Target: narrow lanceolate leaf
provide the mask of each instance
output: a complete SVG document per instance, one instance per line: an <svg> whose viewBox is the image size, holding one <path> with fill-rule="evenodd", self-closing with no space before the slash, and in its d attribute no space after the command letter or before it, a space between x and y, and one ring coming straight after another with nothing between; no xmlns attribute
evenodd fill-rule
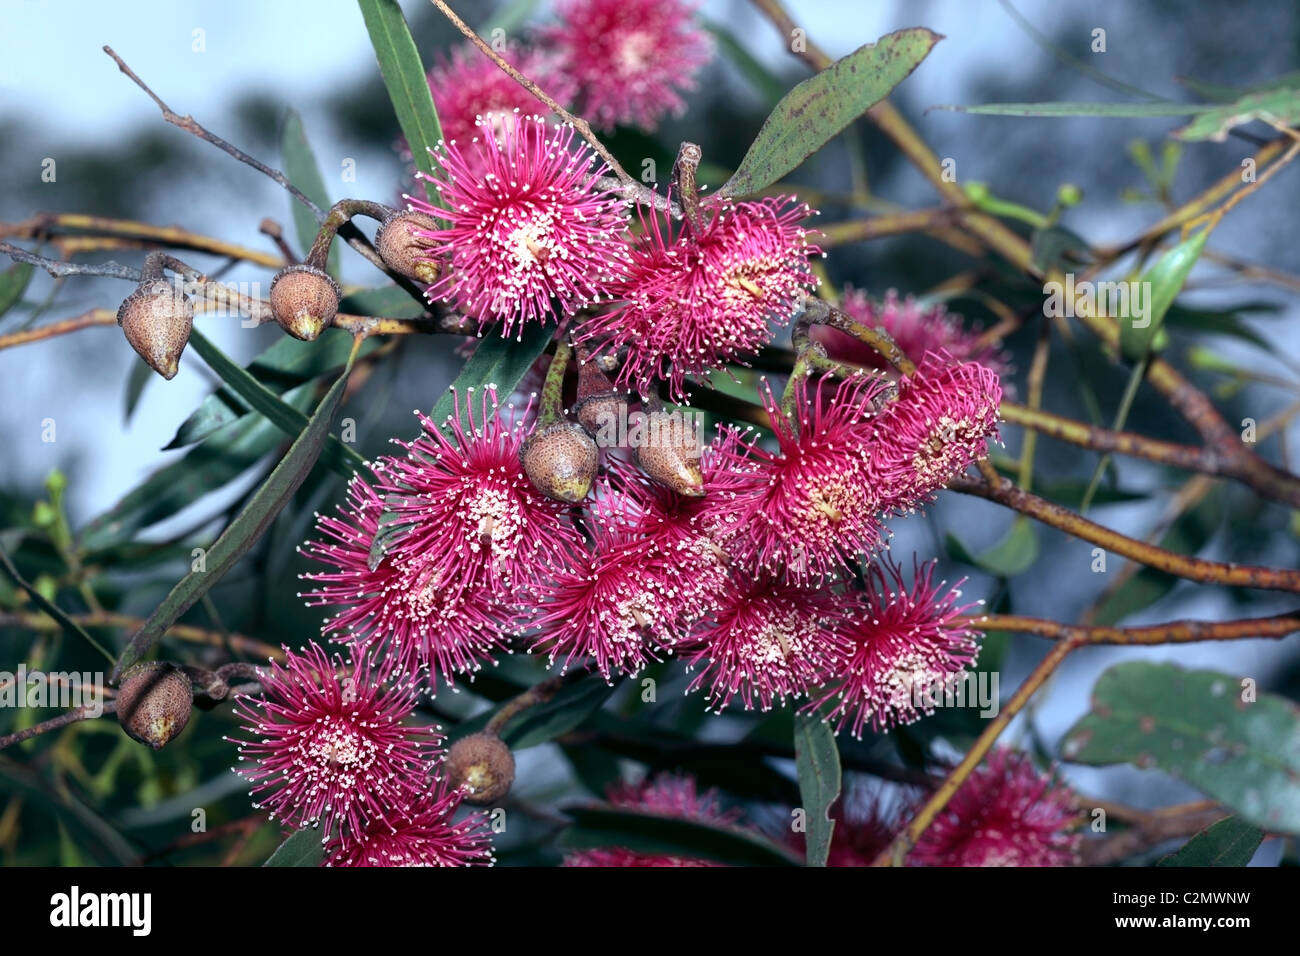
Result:
<svg viewBox="0 0 1300 956"><path fill-rule="evenodd" d="M1300 122L1300 95L1291 84L1295 81L1287 77L1282 86L1265 91L1250 93L1231 103L1213 108L1199 114L1187 125L1174 131L1174 136L1185 141L1210 140L1222 143L1232 128L1256 120L1260 120L1282 127L1293 127Z"/></svg>
<svg viewBox="0 0 1300 956"><path fill-rule="evenodd" d="M1265 837L1261 829L1232 816L1217 822L1194 836L1179 850L1160 859L1156 866L1167 867L1243 867L1248 865Z"/></svg>
<svg viewBox="0 0 1300 956"><path fill-rule="evenodd" d="M1145 314L1139 316L1130 301L1129 315L1120 317L1120 349L1126 358L1136 362L1147 354L1156 342L1156 337L1173 302L1182 289L1192 269L1205 246L1210 230L1202 229L1199 233L1181 242L1164 253L1142 276L1140 288L1146 305Z"/></svg>
<svg viewBox="0 0 1300 956"><path fill-rule="evenodd" d="M1236 811L1243 821L1273 832L1300 833L1300 708L1281 696L1257 692L1252 681L1213 671L1190 671L1169 663L1129 662L1112 667L1101 675L1092 691L1092 710L1069 731L1061 746L1064 759L1094 765L1130 763L1144 769L1160 769L1183 780Z"/></svg>
<svg viewBox="0 0 1300 956"><path fill-rule="evenodd" d="M454 413L456 396L460 397L462 420L465 414L467 397L490 385L494 386L502 402L510 395L550 342L554 331L553 327L530 324L522 332L518 340L494 336L482 339L449 390L436 403L429 417L440 425ZM380 517L369 555L369 564L372 570L378 567L388 550L411 525L398 522L394 513L386 511Z"/></svg>
<svg viewBox="0 0 1300 956"><path fill-rule="evenodd" d="M284 171L289 181L323 209L328 209L332 204L320 172L315 155L307 139L301 118L295 110L290 109L286 115L281 134L281 151ZM315 241L319 228L315 215L306 206L290 197L291 212L302 254L306 255ZM339 250L337 242L330 247L327 271L336 278L339 274Z"/></svg>
<svg viewBox="0 0 1300 956"><path fill-rule="evenodd" d="M35 605L60 624L69 636L80 638L112 661L112 655L107 651L83 628L64 613L58 606L48 599L35 587L25 580L11 560L4 549L0 547L0 565L14 585L24 590Z"/></svg>
<svg viewBox="0 0 1300 956"><path fill-rule="evenodd" d="M608 700L618 685L607 683L594 674L563 687L554 697L544 703L527 708L505 723L498 736L515 752L548 742L578 728ZM497 707L452 728L447 736L450 743L474 733L480 732L501 708Z"/></svg>
<svg viewBox="0 0 1300 956"><path fill-rule="evenodd" d="M276 849L263 865L269 867L319 867L324 859L324 849L322 841L322 834L319 830L303 829L293 833Z"/></svg>
<svg viewBox="0 0 1300 956"><path fill-rule="evenodd" d="M428 150L442 140L442 132L424 67L397 0L358 0L377 60L400 126L411 149L414 164L418 170L430 175L435 171L434 161ZM437 192L426 184L426 191L431 202L439 202Z"/></svg>
<svg viewBox="0 0 1300 956"><path fill-rule="evenodd" d="M345 370L322 400L305 428L243 510L220 535L206 554L204 570L191 572L177 584L135 635L114 668L111 679L116 681L123 671L142 658L169 627L215 585L263 535L303 482L325 447L333 417L343 397L352 365L351 360Z"/></svg>
<svg viewBox="0 0 1300 956"><path fill-rule="evenodd" d="M808 866L826 866L835 825L829 816L830 808L841 792L841 766L835 738L827 723L816 716L799 714L794 719L794 744L797 774L806 823L806 860Z"/></svg>
<svg viewBox="0 0 1300 956"><path fill-rule="evenodd" d="M740 829L708 824L681 818L612 808L582 807L566 810L574 825L561 834L558 841L561 846L572 849L619 847L639 853L688 859L699 859L737 866L793 866L796 862L784 849L764 838Z"/></svg>
<svg viewBox="0 0 1300 956"><path fill-rule="evenodd" d="M1149 118L1194 115L1213 109L1211 105L1201 104L1152 103L1110 103L1042 102L1038 103L1013 103L970 105L939 105L931 108L985 115L1057 118L1095 117L1102 118Z"/></svg>
<svg viewBox="0 0 1300 956"><path fill-rule="evenodd" d="M252 377L299 411L306 407L297 397L305 393L301 387L341 368L351 352L354 337L340 329L326 329L319 339L309 343L284 335L244 367ZM209 396L181 425L164 451L200 442L253 409L248 402L228 386L223 386ZM379 346L378 338L367 338L362 344L358 359Z"/></svg>
<svg viewBox="0 0 1300 956"><path fill-rule="evenodd" d="M783 178L868 109L884 98L916 68L942 36L924 28L911 28L887 34L874 43L863 46L839 60L826 69L794 86L770 113L734 175L720 190L725 196L741 196L761 190Z"/></svg>
<svg viewBox="0 0 1300 956"><path fill-rule="evenodd" d="M15 263L0 273L0 316L4 315L8 310L20 301L34 271L34 267L27 263Z"/></svg>
<svg viewBox="0 0 1300 956"><path fill-rule="evenodd" d="M305 415L286 403L256 380L249 372L234 362L195 329L191 334L190 343L207 364L254 410L260 413L291 437L301 434L309 423ZM332 435L327 438L320 460L344 477L350 477L365 466L365 458Z"/></svg>

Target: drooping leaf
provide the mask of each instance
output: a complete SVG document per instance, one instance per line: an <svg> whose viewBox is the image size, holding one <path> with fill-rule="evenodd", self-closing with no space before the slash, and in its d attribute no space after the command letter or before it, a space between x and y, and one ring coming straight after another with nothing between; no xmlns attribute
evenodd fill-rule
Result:
<svg viewBox="0 0 1300 956"><path fill-rule="evenodd" d="M608 700L616 687L595 676L589 676L564 687L549 701L527 708L509 720L501 730L500 737L512 750L522 750L548 742L579 727ZM500 709L500 706L454 727L448 734L450 742L480 731Z"/></svg>
<svg viewBox="0 0 1300 956"><path fill-rule="evenodd" d="M969 105L938 105L930 109L965 112L970 114L1055 118L1089 117L1122 118L1144 118L1195 115L1213 109L1211 105L1199 104L1152 103L1116 103L1042 102L1038 103L1012 103Z"/></svg>
<svg viewBox="0 0 1300 956"><path fill-rule="evenodd" d="M305 428L245 507L208 549L205 570L190 572L177 584L133 637L114 669L111 679L116 680L124 670L138 661L173 623L215 585L262 536L305 479L325 446L334 415L343 397L352 366L351 361L322 400Z"/></svg>
<svg viewBox="0 0 1300 956"><path fill-rule="evenodd" d="M1216 107L1199 114L1187 125L1174 131L1173 135L1184 141L1208 141L1223 142L1232 128L1256 120L1261 120L1289 128L1300 122L1300 94L1289 85L1278 88L1246 94L1234 102Z"/></svg>
<svg viewBox="0 0 1300 956"><path fill-rule="evenodd" d="M462 421L468 407L465 400L471 393L478 394L488 385L495 386L499 399L505 401L550 342L554 329L530 323L521 333L520 339L515 340L494 336L482 339L449 390L435 404L429 417L440 425L455 413L456 396L460 396ZM388 548L409 528L409 523L401 523L393 512L385 511L378 520L377 531L372 541L369 559L371 569L377 568Z"/></svg>
<svg viewBox="0 0 1300 956"><path fill-rule="evenodd" d="M360 315L369 315L411 319L420 317L426 313L426 305L413 297L400 287L395 285L358 291L345 297L341 302L339 308L341 312Z"/></svg>
<svg viewBox="0 0 1300 956"><path fill-rule="evenodd" d="M1146 315L1141 317L1141 326L1136 315L1125 316L1120 322L1120 349L1126 358L1136 362L1149 352L1174 300L1181 291L1192 269L1205 246L1210 230L1203 229L1195 235L1184 240L1165 252L1142 276L1142 287L1149 291L1146 296Z"/></svg>
<svg viewBox="0 0 1300 956"><path fill-rule="evenodd" d="M34 266L27 263L14 263L0 273L0 317L21 300L34 272Z"/></svg>
<svg viewBox="0 0 1300 956"><path fill-rule="evenodd" d="M277 394L296 409L301 412L306 405L293 399L305 392L295 388L343 367L354 342L351 335L341 329L328 329L314 342L308 343L286 336L281 337L246 366L247 372L258 382ZM177 448L203 440L253 409L251 405L228 386L223 386L208 397L182 424L164 450ZM360 358L379 346L378 339L368 338L361 344Z"/></svg>
<svg viewBox="0 0 1300 956"><path fill-rule="evenodd" d="M1179 850L1160 859L1156 865L1162 867L1243 867L1248 865L1265 837L1263 831L1235 816L1231 816L1217 822L1194 836Z"/></svg>
<svg viewBox="0 0 1300 956"><path fill-rule="evenodd" d="M271 855L263 865L269 867L319 867L324 859L324 850L321 831L308 828L299 830L290 835Z"/></svg>
<svg viewBox="0 0 1300 956"><path fill-rule="evenodd" d="M294 437L302 433L308 424L308 418L260 384L251 374L230 359L197 330L193 330L190 339L192 347L204 360L251 408L264 416L289 436ZM365 460L359 453L343 444L336 436L328 435L320 459L337 473L347 478L365 467Z"/></svg>
<svg viewBox="0 0 1300 956"><path fill-rule="evenodd" d="M291 108L286 114L281 133L280 145L284 172L289 181L311 199L323 210L328 210L332 203L320 172L315 155L306 136L301 116ZM315 241L319 228L315 215L303 204L290 197L291 212L302 255L305 257ZM337 242L332 244L328 256L327 271L337 278L339 274L339 247Z"/></svg>
<svg viewBox="0 0 1300 956"><path fill-rule="evenodd" d="M711 825L682 818L601 807L580 807L566 810L574 825L561 833L557 842L563 847L573 849L620 847L640 853L690 859L700 859L738 866L793 866L799 864L790 853L765 838L737 828Z"/></svg>
<svg viewBox="0 0 1300 956"><path fill-rule="evenodd" d="M1018 515L1006 533L998 542L979 554L974 556L951 532L945 537L950 556L1002 577L1014 577L1031 567L1037 559L1039 547L1036 529L1028 519Z"/></svg>
<svg viewBox="0 0 1300 956"><path fill-rule="evenodd" d="M140 485L128 493L107 512L94 519L80 531L79 538L83 547L92 554L127 542L140 530L169 518L237 478L275 448L283 439L283 433L260 415L250 413L240 418L223 431L189 451L184 457L155 471ZM312 391L304 387L299 394L287 395L285 399L307 407Z"/></svg>
<svg viewBox="0 0 1300 956"><path fill-rule="evenodd" d="M887 34L874 43L864 45L813 76L794 86L770 113L734 175L719 191L726 196L744 196L779 181L876 103L888 96L920 63L942 36L924 28L911 28Z"/></svg>
<svg viewBox="0 0 1300 956"><path fill-rule="evenodd" d="M829 855L835 823L829 816L830 807L839 796L841 788L841 771L839 755L834 735L827 723L815 715L797 714L794 719L794 741L795 759L800 791L806 822L806 861L809 866L825 866Z"/></svg>
<svg viewBox="0 0 1300 956"><path fill-rule="evenodd" d="M368 33L399 124L410 147L414 166L427 175L434 174L435 166L429 150L442 140L442 131L425 70L397 0L358 0ZM441 204L437 192L426 182L425 187L430 202Z"/></svg>
<svg viewBox="0 0 1300 956"><path fill-rule="evenodd" d="M132 363L125 388L124 395L124 421L129 423L145 388L156 374L148 364L142 363Z"/></svg>
<svg viewBox="0 0 1300 956"><path fill-rule="evenodd" d="M1273 831L1300 833L1300 708L1283 697L1243 688L1243 682L1231 675L1207 670L1186 670L1176 664L1133 661L1114 666L1102 674L1092 691L1091 711L1070 729L1061 746L1064 759L1094 765L1130 763L1144 769L1158 768L1181 779L1237 811L1243 821Z"/></svg>

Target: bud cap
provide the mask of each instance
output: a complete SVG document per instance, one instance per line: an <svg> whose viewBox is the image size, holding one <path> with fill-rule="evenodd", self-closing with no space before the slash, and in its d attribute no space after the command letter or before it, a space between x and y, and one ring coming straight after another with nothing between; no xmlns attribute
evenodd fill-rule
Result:
<svg viewBox="0 0 1300 956"><path fill-rule="evenodd" d="M144 282L123 301L117 312L117 321L131 346L151 368L168 380L177 374L180 357L187 344L192 329L194 310L189 298L168 279L151 279Z"/></svg>
<svg viewBox="0 0 1300 956"><path fill-rule="evenodd" d="M302 264L284 267L273 279L270 294L271 309L279 325L291 335L303 341L314 341L335 318L342 292L338 284L325 272L312 266Z"/></svg>
<svg viewBox="0 0 1300 956"><path fill-rule="evenodd" d="M189 721L193 700L192 682L184 672L174 665L166 662L151 662L132 667L123 678L116 702L116 716L125 733L135 740L157 750L181 733Z"/></svg>
<svg viewBox="0 0 1300 956"><path fill-rule="evenodd" d="M475 733L460 740L452 745L446 758L446 767L450 785L463 793L465 802L476 805L488 805L496 802L508 793L515 777L515 761L509 748L495 734Z"/></svg>

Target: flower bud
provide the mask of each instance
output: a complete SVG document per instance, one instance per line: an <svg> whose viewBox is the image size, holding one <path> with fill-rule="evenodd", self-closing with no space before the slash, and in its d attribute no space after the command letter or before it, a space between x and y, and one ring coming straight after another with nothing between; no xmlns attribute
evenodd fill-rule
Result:
<svg viewBox="0 0 1300 956"><path fill-rule="evenodd" d="M124 676L116 701L116 715L127 736L156 750L181 733L189 721L193 700L191 679L175 665L164 662L153 662L135 666Z"/></svg>
<svg viewBox="0 0 1300 956"><path fill-rule="evenodd" d="M634 448L636 462L649 478L683 496L704 497L704 481L700 465L700 451L694 430L683 413L656 411L649 416L646 441Z"/></svg>
<svg viewBox="0 0 1300 956"><path fill-rule="evenodd" d="M515 761L509 748L495 734L475 733L458 741L451 746L446 759L446 766L450 784L464 793L465 802L475 805L488 805L496 802L508 793L515 777Z"/></svg>
<svg viewBox="0 0 1300 956"><path fill-rule="evenodd" d="M293 337L312 342L335 317L342 291L337 283L322 270L306 265L292 265L284 268L273 279L270 292L270 300L272 311L279 325Z"/></svg>
<svg viewBox="0 0 1300 956"><path fill-rule="evenodd" d="M405 276L427 283L437 282L439 274L438 266L427 254L432 242L422 234L435 231L439 228L434 217L425 213L411 210L397 213L385 220L376 234L375 245L384 263L391 269Z"/></svg>
<svg viewBox="0 0 1300 956"><path fill-rule="evenodd" d="M543 427L526 441L521 451L522 464L535 489L552 499L572 503L579 502L585 498L595 478L600 454L595 442L579 424L568 422L559 422Z"/></svg>
<svg viewBox="0 0 1300 956"><path fill-rule="evenodd" d="M602 369L600 363L580 353L577 395L572 411L583 428L594 437L610 422L617 423L621 417L625 419L628 402L626 394L616 391L613 383Z"/></svg>
<svg viewBox="0 0 1300 956"><path fill-rule="evenodd" d="M171 281L159 278L144 281L122 303L117 312L117 321L130 344L151 368L168 380L177 374L179 361L192 329L194 311L191 300Z"/></svg>

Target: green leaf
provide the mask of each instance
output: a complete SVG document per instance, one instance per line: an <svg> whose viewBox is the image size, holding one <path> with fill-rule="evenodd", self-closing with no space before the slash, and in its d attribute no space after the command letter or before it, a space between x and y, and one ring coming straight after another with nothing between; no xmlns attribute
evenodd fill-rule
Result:
<svg viewBox="0 0 1300 956"><path fill-rule="evenodd" d="M20 573L5 550L0 546L0 565L14 585L26 592L30 600L38 607L57 622L69 636L81 639L104 655L107 659L112 660L113 656L80 625L65 614L55 603L44 596L39 589L28 582Z"/></svg>
<svg viewBox="0 0 1300 956"><path fill-rule="evenodd" d="M942 36L924 28L910 28L885 35L875 43L862 46L815 75L799 83L774 107L735 173L719 192L725 196L741 196L756 192L780 180L872 106L884 98L915 69Z"/></svg>
<svg viewBox="0 0 1300 956"><path fill-rule="evenodd" d="M1079 257L1075 261L1090 259L1088 242L1076 233L1062 226L1052 225L1047 227L1034 230L1031 239L1032 263L1036 269L1044 273L1064 265L1067 261L1067 253L1073 253Z"/></svg>
<svg viewBox="0 0 1300 956"><path fill-rule="evenodd" d="M328 210L332 204L313 151L307 138L300 115L294 109L288 109L281 132L280 144L284 172L288 180L322 209ZM312 211L290 196L291 213L303 256L310 250L316 239L320 225ZM339 274L339 244L333 243L328 256L327 272L337 278Z"/></svg>
<svg viewBox="0 0 1300 956"><path fill-rule="evenodd" d="M443 423L455 413L455 396L461 396L462 422L467 408L464 398L472 391L478 391L488 385L495 385L498 396L504 401L546 348L554 333L554 328L531 324L522 331L518 341L497 336L482 339L449 390L435 404L430 416L435 423ZM393 512L385 511L378 520L377 531L372 541L369 559L371 569L378 567L388 549L410 525L397 522Z"/></svg>
<svg viewBox="0 0 1300 956"><path fill-rule="evenodd" d="M798 864L789 853L769 840L738 828L710 825L682 818L608 808L582 807L565 810L574 825L563 831L557 841L560 846L572 849L620 847L639 853L706 860L737 866L794 866Z"/></svg>
<svg viewBox="0 0 1300 956"><path fill-rule="evenodd" d="M155 471L141 485L129 492L109 511L93 520L81 530L79 537L82 547L91 552L100 552L128 541L140 530L171 517L244 473L272 450L282 438L281 431L258 414L248 414L217 435L190 451L181 459ZM289 398L307 404L312 392L304 387L300 396Z"/></svg>
<svg viewBox="0 0 1300 956"><path fill-rule="evenodd" d="M825 867L829 855L835 823L829 816L829 810L839 796L841 788L841 769L839 755L834 735L827 723L815 715L797 714L794 719L794 741L795 759L801 799L806 819L806 861L808 866Z"/></svg>
<svg viewBox="0 0 1300 956"><path fill-rule="evenodd" d="M357 291L345 297L340 304L339 311L352 314L412 319L424 316L427 310L423 302L414 298L400 287L395 285L384 287Z"/></svg>
<svg viewBox="0 0 1300 956"><path fill-rule="evenodd" d="M1174 136L1184 141L1224 141L1229 131L1237 126L1256 120L1261 120L1287 127L1300 123L1300 97L1294 88L1284 87L1247 94L1234 102L1213 108L1201 113L1187 125L1173 132Z"/></svg>
<svg viewBox="0 0 1300 956"><path fill-rule="evenodd" d="M427 175L433 175L436 167L429 150L442 140L442 131L424 67L397 0L358 0L382 75L402 131L411 149L414 166ZM438 194L426 181L425 188L430 202L441 205Z"/></svg>
<svg viewBox="0 0 1300 956"><path fill-rule="evenodd" d="M352 366L350 361L345 370L322 400L306 427L241 512L221 534L206 553L206 570L190 572L177 584L134 636L115 667L111 679L115 681L125 669L137 662L169 627L227 573L265 532L305 479L325 446L334 415L343 397Z"/></svg>
<svg viewBox="0 0 1300 956"><path fill-rule="evenodd" d="M1271 80L1245 87L1237 87L1214 84L1185 76L1175 77L1181 84L1206 99L1222 102L1233 102L1250 93L1281 88L1300 89L1300 72L1293 72Z"/></svg>
<svg viewBox="0 0 1300 956"><path fill-rule="evenodd" d="M1065 760L1094 765L1131 763L1143 769L1160 768L1237 811L1242 820L1271 831L1300 832L1300 708L1281 696L1259 693L1249 701L1238 678L1213 671L1190 671L1173 664L1136 661L1115 665L1100 676L1092 692L1092 710L1069 731L1061 746Z"/></svg>
<svg viewBox="0 0 1300 956"><path fill-rule="evenodd" d="M320 831L308 828L296 831L285 840L272 854L263 865L269 867L319 867L324 859L324 848Z"/></svg>
<svg viewBox="0 0 1300 956"><path fill-rule="evenodd" d="M931 108L936 109L986 115L1058 118L1083 117L1129 118L1144 118L1195 115L1213 109L1211 105L1199 104L1150 103L1113 103L1042 102L1038 103L1013 103L970 105L942 105Z"/></svg>
<svg viewBox="0 0 1300 956"><path fill-rule="evenodd" d="M308 405L298 397L308 395L312 390L297 388L343 366L353 346L353 337L342 329L327 329L316 342L307 343L284 335L246 366L247 372L258 382L280 395L283 400L300 412ZM207 397L197 410L185 420L164 450L174 449L201 441L252 410L252 406L229 387L222 387ZM358 357L365 356L380 345L377 339L369 338L363 342Z"/></svg>
<svg viewBox="0 0 1300 956"><path fill-rule="evenodd" d="M4 315L7 311L20 301L29 283L34 272L34 266L27 263L15 263L0 273L0 316Z"/></svg>
<svg viewBox="0 0 1300 956"><path fill-rule="evenodd" d="M1039 547L1036 530L1031 521L1023 516L1017 516L1003 538L997 543L978 555L973 555L960 540L950 533L946 537L947 550L952 557L1002 577L1013 577L1027 570L1037 559Z"/></svg>
<svg viewBox="0 0 1300 956"><path fill-rule="evenodd" d="M1194 836L1179 850L1160 859L1156 865L1162 867L1243 867L1248 865L1265 837L1263 831L1235 816L1231 816L1217 822Z"/></svg>
<svg viewBox="0 0 1300 956"><path fill-rule="evenodd" d="M1120 350L1130 361L1138 361L1149 352L1169 310L1205 246L1210 230L1203 230L1166 251L1143 275L1141 281L1146 292L1146 315L1142 318L1143 326L1137 326L1137 316L1131 315L1120 320Z"/></svg>
<svg viewBox="0 0 1300 956"><path fill-rule="evenodd" d="M22 795L26 800L28 806L50 811L68 828L70 835L84 851L99 864L110 866L130 866L139 862L139 854L116 829L75 796L67 785L56 786L31 768L0 756L0 794Z"/></svg>
<svg viewBox="0 0 1300 956"><path fill-rule="evenodd" d="M1250 313L1262 316L1270 312L1281 312L1276 306L1270 304L1246 303L1237 307L1224 309L1202 309L1175 305L1171 306L1165 317L1165 327L1172 332L1203 332L1208 334L1229 336L1248 342L1268 352L1274 349L1274 343L1247 324L1242 313Z"/></svg>
<svg viewBox="0 0 1300 956"><path fill-rule="evenodd" d="M262 414L290 437L296 437L308 427L308 418L260 384L251 374L230 359L195 329L191 334L190 343L207 364L256 411ZM358 453L341 442L331 434L326 440L320 457L322 462L347 479L365 467L365 459Z"/></svg>
<svg viewBox="0 0 1300 956"><path fill-rule="evenodd" d="M1168 594L1179 582L1180 578L1145 566L1098 607L1092 618L1092 623L1104 626L1114 625L1130 615L1148 607ZM1158 543L1160 547L1181 554L1196 555L1203 549L1220 522L1224 504L1221 495L1212 493L1194 509L1180 517Z"/></svg>
<svg viewBox="0 0 1300 956"><path fill-rule="evenodd" d="M506 722L499 736L513 750L522 750L548 742L579 727L608 700L615 688L595 675L591 675L564 687L549 701L528 708ZM501 708L497 707L453 727L449 735L449 743L480 731Z"/></svg>
<svg viewBox="0 0 1300 956"><path fill-rule="evenodd" d="M132 362L130 371L124 393L124 421L129 423L145 388L153 378L155 374L152 368L144 363Z"/></svg>
<svg viewBox="0 0 1300 956"><path fill-rule="evenodd" d="M490 37L494 30L501 30L508 34L514 33L522 27L539 5L539 0L513 0L513 2L506 3L496 10L489 21L478 32L482 35Z"/></svg>

